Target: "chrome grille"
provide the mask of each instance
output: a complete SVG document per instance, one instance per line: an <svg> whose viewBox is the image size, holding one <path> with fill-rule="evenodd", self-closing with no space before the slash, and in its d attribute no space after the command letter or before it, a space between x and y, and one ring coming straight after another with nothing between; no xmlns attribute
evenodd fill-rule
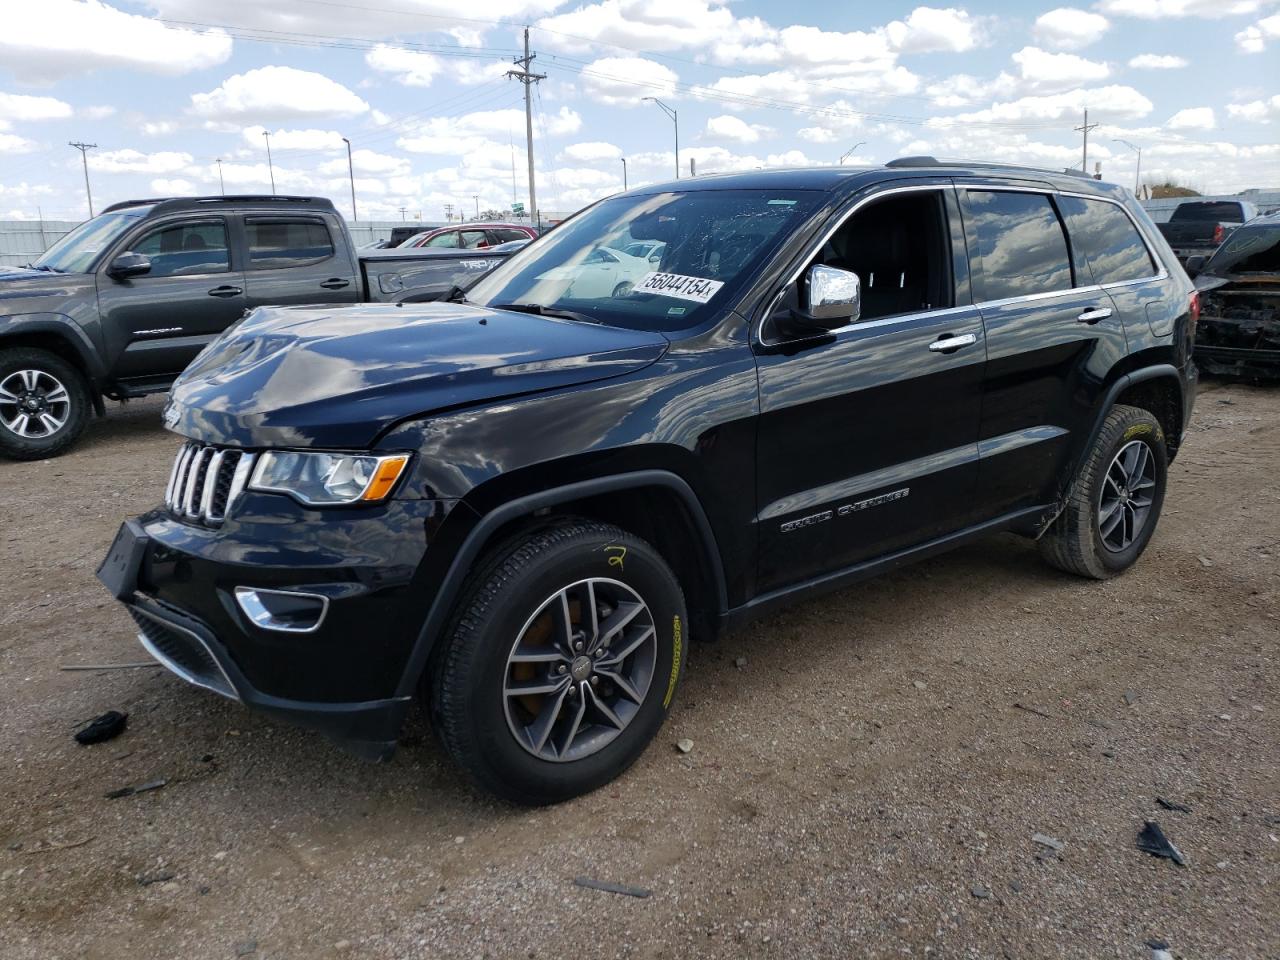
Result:
<svg viewBox="0 0 1280 960"><path fill-rule="evenodd" d="M255 458L254 454L231 448L222 448L187 441L177 454L165 493L165 502L169 509L182 518L214 525L221 523L246 486Z"/></svg>

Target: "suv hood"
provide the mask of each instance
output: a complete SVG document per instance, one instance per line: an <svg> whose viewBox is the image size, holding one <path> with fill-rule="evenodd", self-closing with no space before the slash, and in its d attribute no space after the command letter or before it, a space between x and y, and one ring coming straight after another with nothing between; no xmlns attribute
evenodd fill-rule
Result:
<svg viewBox="0 0 1280 960"><path fill-rule="evenodd" d="M613 377L643 369L663 355L669 343L662 335L458 304L430 304L262 308L208 346L175 382L164 415L165 424L177 433L206 442L239 446L369 448L381 432L400 420L456 407Z"/></svg>

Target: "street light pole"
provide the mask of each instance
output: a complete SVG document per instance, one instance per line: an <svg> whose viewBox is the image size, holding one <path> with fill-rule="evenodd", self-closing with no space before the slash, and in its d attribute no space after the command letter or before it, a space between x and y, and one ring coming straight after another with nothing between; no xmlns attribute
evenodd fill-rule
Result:
<svg viewBox="0 0 1280 960"><path fill-rule="evenodd" d="M276 189L275 185L272 159L271 155L269 138L270 136L269 131L264 130L263 135L266 141L266 147L268 159L270 180L271 180L272 195L276 196Z"/></svg>
<svg viewBox="0 0 1280 960"><path fill-rule="evenodd" d="M865 141L857 143L840 157L838 163L839 165L843 165L844 161L856 151L860 146L865 145Z"/></svg>
<svg viewBox="0 0 1280 960"><path fill-rule="evenodd" d="M358 221L356 206L356 202L351 145L351 141L343 136L343 140L346 145L348 155L349 177L353 215L352 219L353 223Z"/></svg>
<svg viewBox="0 0 1280 960"><path fill-rule="evenodd" d="M1137 161L1135 175L1134 195L1137 197L1140 186L1141 154L1142 152L1141 148L1122 138L1113 138L1113 142L1120 142L1136 152L1137 156Z"/></svg>
<svg viewBox="0 0 1280 960"><path fill-rule="evenodd" d="M90 184L87 167L87 150L96 148L97 144L89 144L81 142L69 142L69 145L79 150L82 154L82 162L84 170L84 175L89 215L90 220L94 217Z"/></svg>
<svg viewBox="0 0 1280 960"><path fill-rule="evenodd" d="M222 162L221 158L215 158L215 163L217 166L220 185L220 192L222 196L225 196L225 186L222 171Z"/></svg>
<svg viewBox="0 0 1280 960"><path fill-rule="evenodd" d="M627 161L625 157L621 158L624 181L624 191L628 189L627 168Z"/></svg>
<svg viewBox="0 0 1280 960"><path fill-rule="evenodd" d="M644 97L641 101L649 101L653 102L661 108L669 117L673 121L675 137L675 167L676 179L679 180L680 172L679 141L678 132L678 112L660 100L654 97Z"/></svg>

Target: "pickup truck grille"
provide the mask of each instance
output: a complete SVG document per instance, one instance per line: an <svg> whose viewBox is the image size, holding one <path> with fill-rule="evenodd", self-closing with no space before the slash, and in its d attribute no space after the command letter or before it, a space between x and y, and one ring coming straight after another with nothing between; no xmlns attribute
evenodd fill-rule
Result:
<svg viewBox="0 0 1280 960"><path fill-rule="evenodd" d="M220 524L245 488L255 459L254 454L231 448L221 448L188 441L180 450L176 458L165 493L165 504L176 516L214 526Z"/></svg>

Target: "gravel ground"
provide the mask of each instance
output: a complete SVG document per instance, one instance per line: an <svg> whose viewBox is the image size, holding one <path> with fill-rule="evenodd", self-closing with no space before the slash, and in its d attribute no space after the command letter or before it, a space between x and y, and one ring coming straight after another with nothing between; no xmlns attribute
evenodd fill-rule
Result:
<svg viewBox="0 0 1280 960"><path fill-rule="evenodd" d="M475 793L456 776L419 716L391 764L365 765L318 737L251 714L155 669L62 673L60 665L144 660L129 621L92 577L120 519L156 502L177 444L159 425L159 402L135 403L95 424L78 449L57 461L0 465L0 757L0 957L25 958L552 958L1149 957L1148 939L1166 940L1175 958L1280 958L1280 674L1276 588L1280 553L1280 390L1206 383L1190 435L1172 475L1163 520L1146 557L1122 579L1096 585L1045 568L1027 541L999 537L763 620L716 645L694 646L681 694L658 741L623 779L584 799L536 812L503 806ZM130 713L128 732L108 744L80 748L70 736L81 723L111 707ZM1144 818L1156 818L1189 860L1185 869L1134 849ZM576 887L576 875L648 888L647 900ZM161 778L163 788L114 800L104 792ZM1036 832L1062 841L1061 853L1033 842ZM1161 809L1157 796L1186 805L1190 813Z"/></svg>

